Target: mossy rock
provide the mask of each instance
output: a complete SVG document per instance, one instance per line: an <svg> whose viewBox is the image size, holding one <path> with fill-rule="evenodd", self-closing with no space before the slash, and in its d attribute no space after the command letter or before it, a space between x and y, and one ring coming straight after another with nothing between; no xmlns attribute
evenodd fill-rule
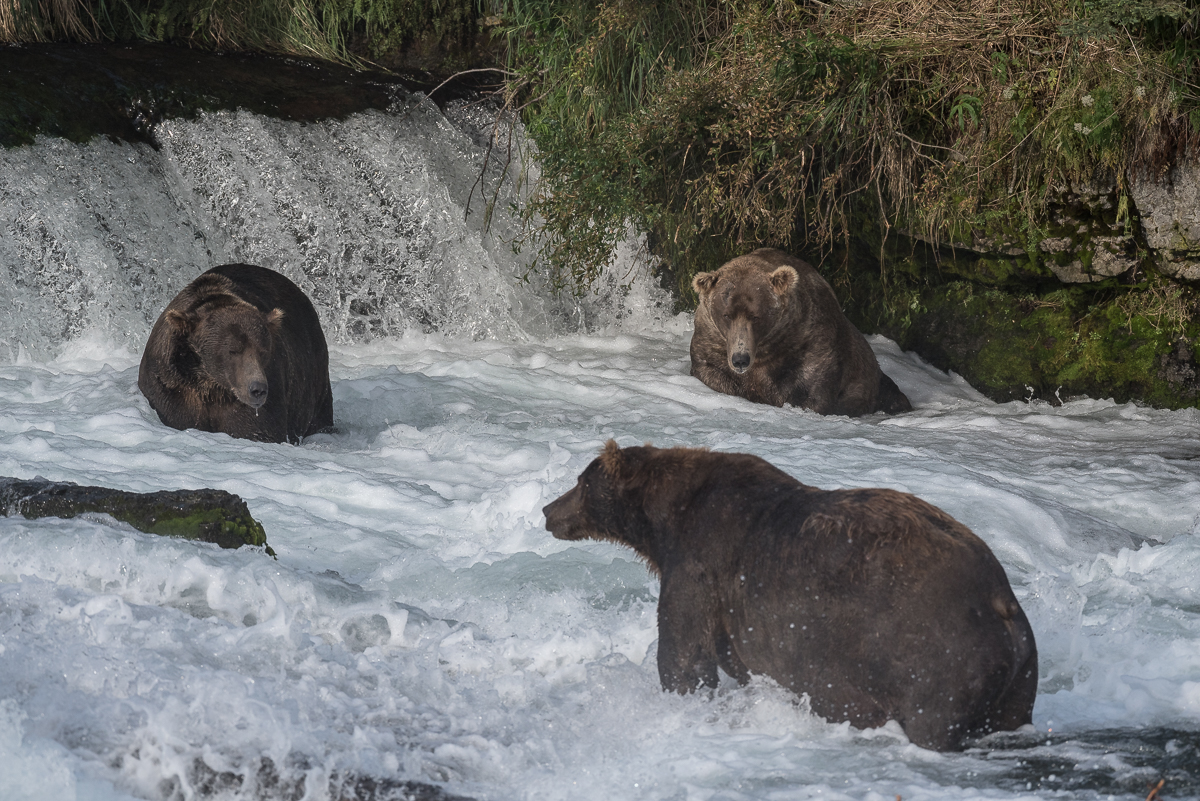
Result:
<svg viewBox="0 0 1200 801"><path fill-rule="evenodd" d="M864 304L849 304L847 312L864 331L882 333L896 340L903 349L913 351L942 370L953 370L994 401L1041 399L1056 403L1078 396L1113 399L1118 402L1138 401L1166 409L1200 406L1196 343L1200 341L1200 321L1177 312L1188 304L1146 288L1113 288L1099 294L1077 287L1038 293L1022 293L960 281L940 285L880 290Z"/></svg>
<svg viewBox="0 0 1200 801"><path fill-rule="evenodd" d="M45 517L71 518L86 513L104 513L143 532L216 544L221 547L234 549L247 545L263 547L270 556L276 555L266 541L264 528L250 514L244 501L236 495L221 490L207 489L136 493L95 486L82 486L68 482L53 482L38 478L27 480L0 477L0 513L34 519Z"/></svg>

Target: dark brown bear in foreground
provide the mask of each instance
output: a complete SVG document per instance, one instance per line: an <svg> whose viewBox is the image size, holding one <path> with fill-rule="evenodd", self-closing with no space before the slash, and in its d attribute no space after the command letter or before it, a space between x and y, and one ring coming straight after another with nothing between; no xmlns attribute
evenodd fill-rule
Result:
<svg viewBox="0 0 1200 801"><path fill-rule="evenodd" d="M234 264L215 267L195 279L172 300L154 325L141 360L138 385L164 424L179 429L194 428L249 439L274 442L295 441L333 425L327 346L317 315L310 301L297 286L281 274L260 266Z"/></svg>
<svg viewBox="0 0 1200 801"><path fill-rule="evenodd" d="M758 457L682 448L619 447L612 441L579 477L577 486L544 508L547 528L556 538L605 540L631 546L660 577L658 668L663 688L684 693L718 683L718 667L744 683L752 673L769 676L782 686L809 695L812 711L825 718L868 729L896 719L915 744L938 750L959 750L972 738L1029 724L1037 686L1037 659L1033 633L1002 568L985 543L941 510L911 495L884 489L824 491L802 484Z"/></svg>
<svg viewBox="0 0 1200 801"><path fill-rule="evenodd" d="M730 261L716 271L696 274L692 284L699 297L691 348L691 374L715 390L778 407L786 403L822 414L856 416L877 412L896 413L912 410L908 399L881 369L866 339L844 315L830 286L810 265L779 250L761 249Z"/></svg>

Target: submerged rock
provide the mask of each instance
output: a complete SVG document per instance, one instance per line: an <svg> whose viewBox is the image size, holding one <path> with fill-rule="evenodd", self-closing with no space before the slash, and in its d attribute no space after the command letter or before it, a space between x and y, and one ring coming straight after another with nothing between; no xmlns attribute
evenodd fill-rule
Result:
<svg viewBox="0 0 1200 801"><path fill-rule="evenodd" d="M70 518L89 513L106 514L143 532L217 544L221 547L235 549L244 545L261 546L273 557L274 552L267 543L262 525L251 516L245 503L239 496L220 490L209 489L165 491L137 493L96 486L82 486L69 482L54 482L39 478L28 480L0 477L0 514L35 519L46 517Z"/></svg>

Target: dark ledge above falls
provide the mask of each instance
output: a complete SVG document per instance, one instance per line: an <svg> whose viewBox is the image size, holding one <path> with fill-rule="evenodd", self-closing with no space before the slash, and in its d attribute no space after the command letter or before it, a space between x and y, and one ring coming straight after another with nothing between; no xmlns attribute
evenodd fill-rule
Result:
<svg viewBox="0 0 1200 801"><path fill-rule="evenodd" d="M372 109L382 109L415 91L430 92L438 85L431 76L420 73L404 74L364 71L320 61L252 53L221 53L160 44L50 44L0 45L0 144L7 148L31 144L38 134L84 143L98 136L154 145L153 126L164 119L193 117L203 111L241 109L281 119L303 122L337 118ZM471 87L452 82L437 91L437 102L469 96Z"/></svg>

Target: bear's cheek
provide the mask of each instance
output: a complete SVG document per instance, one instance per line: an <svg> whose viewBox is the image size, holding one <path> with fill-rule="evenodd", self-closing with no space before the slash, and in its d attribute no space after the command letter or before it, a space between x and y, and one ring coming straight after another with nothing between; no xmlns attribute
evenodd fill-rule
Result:
<svg viewBox="0 0 1200 801"><path fill-rule="evenodd" d="M776 320L772 311L767 313L758 315L752 318L751 325L756 341L761 341L770 333Z"/></svg>
<svg viewBox="0 0 1200 801"><path fill-rule="evenodd" d="M230 357L226 349L218 344L203 339L197 340L193 339L193 349L199 357L204 371L210 378L219 383L228 386L229 382L228 378L230 371Z"/></svg>
<svg viewBox="0 0 1200 801"><path fill-rule="evenodd" d="M244 382L243 378L244 368L244 359L239 355L237 356L232 355L223 357L218 360L218 365L219 375L228 388L235 389Z"/></svg>

